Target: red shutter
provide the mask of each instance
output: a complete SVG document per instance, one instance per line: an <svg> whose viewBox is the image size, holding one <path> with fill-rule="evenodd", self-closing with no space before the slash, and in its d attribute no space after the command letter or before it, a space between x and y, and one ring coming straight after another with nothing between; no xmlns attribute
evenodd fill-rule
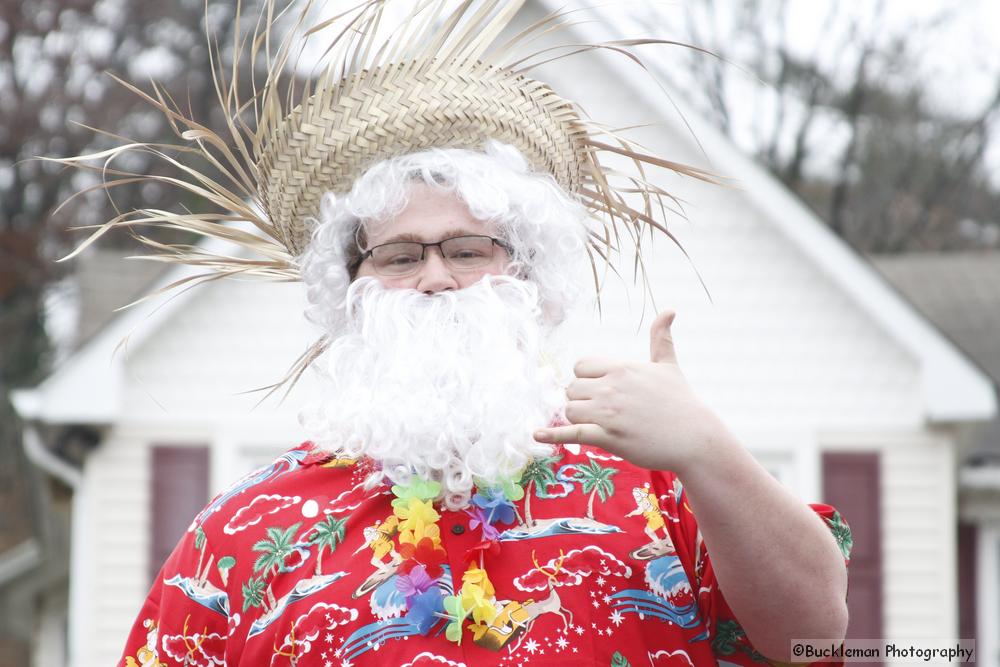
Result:
<svg viewBox="0 0 1000 667"><path fill-rule="evenodd" d="M848 605L850 620L846 637L858 639L877 639L883 637L883 617L880 477L878 453L823 453L823 489L824 501L838 509L852 530L853 546L850 560Z"/></svg>
<svg viewBox="0 0 1000 667"><path fill-rule="evenodd" d="M161 567L196 515L208 503L209 448L204 446L153 446L151 459L152 465L152 493L151 502L149 570L150 581L154 580Z"/></svg>
<svg viewBox="0 0 1000 667"><path fill-rule="evenodd" d="M977 617L976 612L977 598L976 593L977 589L976 580L977 567L978 525L960 522L958 526L958 576L959 610L959 638L975 638L977 634Z"/></svg>

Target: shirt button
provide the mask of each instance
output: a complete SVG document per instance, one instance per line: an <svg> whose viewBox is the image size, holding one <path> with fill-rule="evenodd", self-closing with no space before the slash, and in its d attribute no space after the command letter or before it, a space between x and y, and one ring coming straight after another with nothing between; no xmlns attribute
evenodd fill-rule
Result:
<svg viewBox="0 0 1000 667"><path fill-rule="evenodd" d="M460 535L464 533L465 529L461 524L454 524L451 529L452 533L456 535Z"/></svg>

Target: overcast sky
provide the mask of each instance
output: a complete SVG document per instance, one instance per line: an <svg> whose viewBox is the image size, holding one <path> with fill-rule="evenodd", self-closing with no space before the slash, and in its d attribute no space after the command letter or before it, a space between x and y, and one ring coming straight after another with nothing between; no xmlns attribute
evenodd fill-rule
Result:
<svg viewBox="0 0 1000 667"><path fill-rule="evenodd" d="M1000 0L885 0L883 24L886 36L898 29L912 30L916 26L926 26L912 35L914 48L921 52L918 74L922 80L929 82L928 90L936 104L942 109L961 113L976 114L986 105L995 91L1000 70ZM822 40L829 27L823 23L832 0L791 1L794 30L790 34L796 47L806 53ZM866 17L869 28L874 24L874 8L879 4L874 0L841 0L840 4L850 11ZM1000 170L1000 137L993 137L988 162ZM1000 123L994 122L994 133L1000 133Z"/></svg>
<svg viewBox="0 0 1000 667"><path fill-rule="evenodd" d="M785 37L780 36L776 15L783 0L758 0L769 51L777 52L777 45L783 42L806 60L818 61L825 72L853 78L855 64L864 40L874 40L876 46L883 46L895 39L905 39L910 65L879 80L904 84L916 81L925 82L929 101L940 110L962 116L978 115L994 94L1000 74L1000 0L786 0L788 19ZM665 32L723 54L735 62L754 62L760 55L759 39L736 25L736 18L745 0L621 0L626 6L635 5L637 17L629 31L650 34L650 25L659 22L657 33ZM726 85L733 99L753 100L749 105L730 105L732 132L744 149L754 145L753 134L760 129L758 110L773 106L773 94L734 66L728 72ZM847 140L833 117L828 127L821 118L815 131L829 140L829 158L839 158L841 144ZM986 161L994 166L994 181L1000 184L1000 136L993 137ZM674 70L670 76L681 90L700 83L690 78L694 72ZM692 38L686 24L693 15L698 38ZM1000 119L993 119L994 135L1000 135ZM822 171L822 151L816 150L817 168ZM774 114L763 113L765 120Z"/></svg>
<svg viewBox="0 0 1000 667"><path fill-rule="evenodd" d="M942 19L934 28L914 35L915 45L926 49L922 74L934 82L933 89L943 105L967 105L972 111L985 103L995 84L996 73L1000 68L1000 0L885 0L884 22L887 27L903 29L930 23L936 18ZM822 39L827 27L824 22L831 0L811 0L790 3L795 25L795 45L805 50ZM873 22L874 9L879 3L874 0L841 0L840 4Z"/></svg>

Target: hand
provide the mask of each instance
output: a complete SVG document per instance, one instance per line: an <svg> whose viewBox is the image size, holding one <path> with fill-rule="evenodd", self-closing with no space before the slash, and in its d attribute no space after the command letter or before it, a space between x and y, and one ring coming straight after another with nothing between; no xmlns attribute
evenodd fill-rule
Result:
<svg viewBox="0 0 1000 667"><path fill-rule="evenodd" d="M722 422L696 397L678 366L670 328L676 313L668 310L659 314L651 325L650 362L633 362L596 358L580 359L574 367L575 380L567 387L566 417L573 425L541 429L535 432L535 440L548 443L584 443L598 446L637 465L648 469L681 471L694 463L695 459L709 457L708 447Z"/></svg>

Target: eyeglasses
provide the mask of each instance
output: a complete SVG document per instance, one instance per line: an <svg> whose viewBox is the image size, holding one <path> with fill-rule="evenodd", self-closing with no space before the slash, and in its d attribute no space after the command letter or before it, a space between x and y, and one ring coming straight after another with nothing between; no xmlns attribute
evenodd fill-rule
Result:
<svg viewBox="0 0 1000 667"><path fill-rule="evenodd" d="M499 246L511 254L511 247L499 239L482 235L464 235L449 238L435 243L409 242L393 242L375 246L362 254L356 265L360 264L370 258L376 273L387 276L406 276L414 273L424 264L427 248L434 247L438 248L445 263L451 268L459 271L480 268L489 264L494 259L494 247Z"/></svg>

